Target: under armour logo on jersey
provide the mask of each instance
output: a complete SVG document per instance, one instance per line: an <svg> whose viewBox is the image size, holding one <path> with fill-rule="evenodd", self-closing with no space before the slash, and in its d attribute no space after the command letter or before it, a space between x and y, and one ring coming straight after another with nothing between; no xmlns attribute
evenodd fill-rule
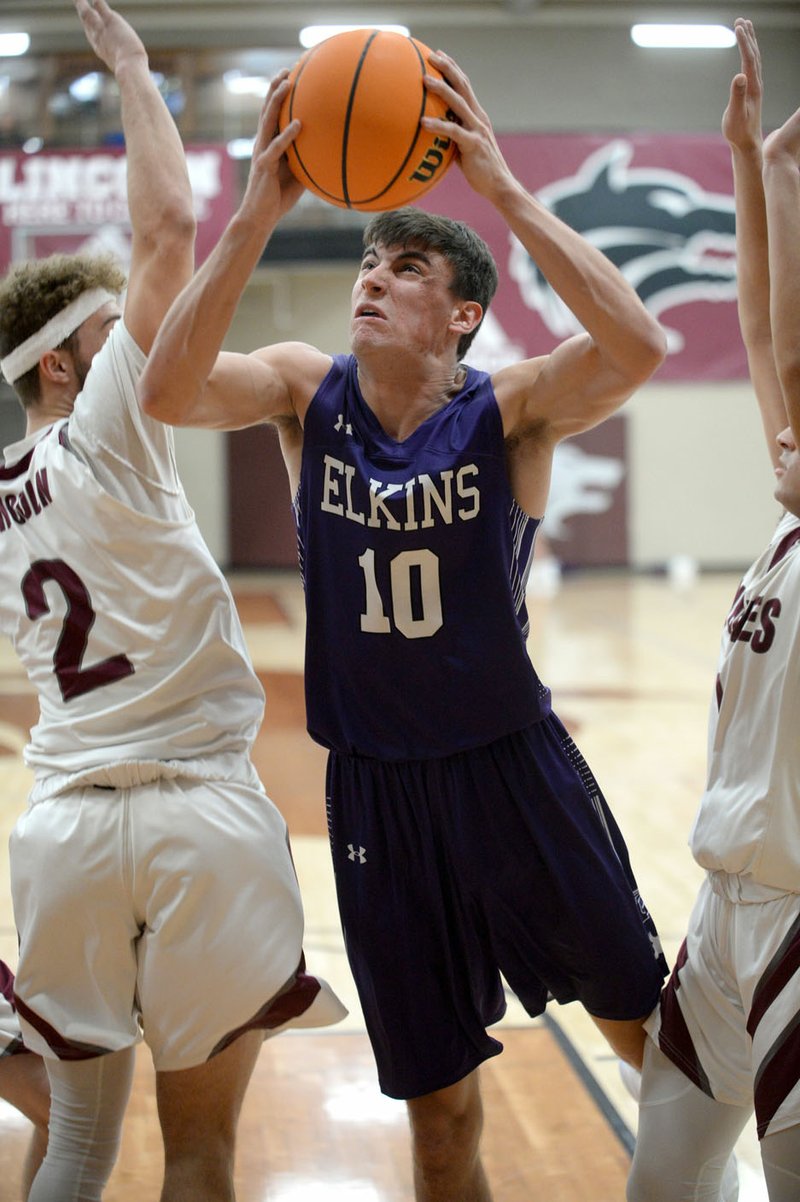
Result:
<svg viewBox="0 0 800 1202"><path fill-rule="evenodd" d="M348 843L348 859L352 862L358 861L361 864L366 863L365 847L360 846L357 850L352 843Z"/></svg>
<svg viewBox="0 0 800 1202"><path fill-rule="evenodd" d="M352 436L352 424L344 422L343 414L339 414L334 428L337 432L344 428L346 434Z"/></svg>
<svg viewBox="0 0 800 1202"><path fill-rule="evenodd" d="M659 936L648 932L648 936L652 947L655 959L657 960L662 956L663 952L661 942Z"/></svg>

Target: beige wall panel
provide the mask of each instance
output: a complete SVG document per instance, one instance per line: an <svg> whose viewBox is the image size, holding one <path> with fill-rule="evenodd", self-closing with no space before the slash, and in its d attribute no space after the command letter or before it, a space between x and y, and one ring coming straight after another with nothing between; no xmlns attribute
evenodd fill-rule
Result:
<svg viewBox="0 0 800 1202"><path fill-rule="evenodd" d="M781 512L772 497L773 478L754 398L748 384L651 384L629 402L629 517L632 566L639 568L657 567L674 555L689 555L706 568L738 568L744 566L763 548Z"/></svg>

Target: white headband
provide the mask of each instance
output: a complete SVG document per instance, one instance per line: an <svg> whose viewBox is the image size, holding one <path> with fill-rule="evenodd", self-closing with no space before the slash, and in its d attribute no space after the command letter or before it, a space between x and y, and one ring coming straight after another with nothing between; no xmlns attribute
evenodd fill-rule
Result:
<svg viewBox="0 0 800 1202"><path fill-rule="evenodd" d="M11 385L37 364L42 354L59 346L90 316L104 304L117 298L101 286L85 291L47 322L35 333L20 344L0 361L0 371Z"/></svg>

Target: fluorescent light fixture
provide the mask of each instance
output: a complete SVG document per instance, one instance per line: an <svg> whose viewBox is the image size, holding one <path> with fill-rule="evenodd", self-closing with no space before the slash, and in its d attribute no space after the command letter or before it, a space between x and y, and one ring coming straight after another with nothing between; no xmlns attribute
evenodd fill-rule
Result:
<svg viewBox="0 0 800 1202"><path fill-rule="evenodd" d="M366 28L388 32L394 32L408 37L410 32L407 26L388 24L372 24L364 23L359 25L313 25L303 28L300 32L299 39L302 46L307 49L315 46L333 36L342 33Z"/></svg>
<svg viewBox="0 0 800 1202"><path fill-rule="evenodd" d="M266 77L259 75L248 75L237 69L233 69L225 72L223 78L226 89L231 93L237 95L252 95L264 98L269 88L269 81Z"/></svg>
<svg viewBox="0 0 800 1202"><path fill-rule="evenodd" d="M13 57L22 55L26 53L30 44L30 38L28 34L23 32L16 32L12 33L0 33L0 57Z"/></svg>
<svg viewBox="0 0 800 1202"><path fill-rule="evenodd" d="M634 24L631 29L631 38L636 45L647 48L679 48L683 49L720 48L728 48L736 45L736 38L732 29L722 25L696 24Z"/></svg>
<svg viewBox="0 0 800 1202"><path fill-rule="evenodd" d="M81 103L87 103L97 100L101 91L101 74L97 72L90 72L73 81L69 86L69 92L73 99Z"/></svg>

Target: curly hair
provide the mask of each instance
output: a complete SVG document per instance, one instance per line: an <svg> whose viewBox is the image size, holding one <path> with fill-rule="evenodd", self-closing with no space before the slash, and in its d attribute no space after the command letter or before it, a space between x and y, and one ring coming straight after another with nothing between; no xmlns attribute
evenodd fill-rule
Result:
<svg viewBox="0 0 800 1202"><path fill-rule="evenodd" d="M447 259L453 271L451 290L460 300L477 301L485 313L497 289L498 273L494 259L486 243L465 223L412 208L405 208L388 212L379 213L369 221L363 232L363 247L378 244L388 248L407 247L437 251ZM457 351L459 358L463 358L478 330L480 324L459 340Z"/></svg>
<svg viewBox="0 0 800 1202"><path fill-rule="evenodd" d="M78 255L55 254L44 259L25 262L14 266L0 283L0 358L5 357L83 293L96 287L101 287L118 296L126 286L126 276L112 256L93 257ZM39 366L35 366L13 384L24 407L28 407L40 399ZM62 345L70 345L69 337Z"/></svg>

